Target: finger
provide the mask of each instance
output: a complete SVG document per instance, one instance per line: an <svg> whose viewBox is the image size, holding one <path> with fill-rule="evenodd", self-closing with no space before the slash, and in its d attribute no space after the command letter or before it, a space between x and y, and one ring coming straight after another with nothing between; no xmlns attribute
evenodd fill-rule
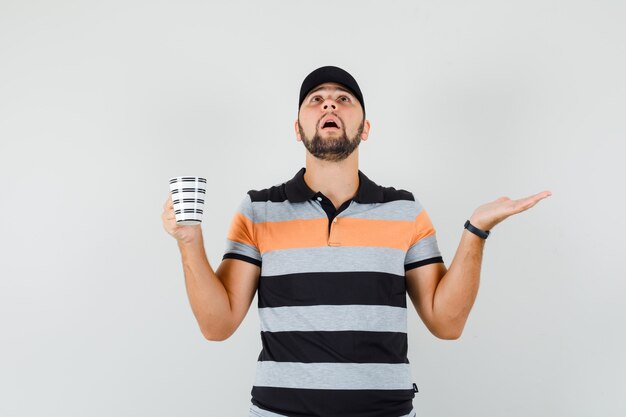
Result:
<svg viewBox="0 0 626 417"><path fill-rule="evenodd" d="M516 212L524 211L532 207L537 204L540 200L549 196L548 192L542 192L522 199L516 200L514 205Z"/></svg>
<svg viewBox="0 0 626 417"><path fill-rule="evenodd" d="M551 196L552 194L551 192L546 190L536 194L528 198L531 198L537 201L538 201L547 197Z"/></svg>
<svg viewBox="0 0 626 417"><path fill-rule="evenodd" d="M165 221L170 221L174 219L175 219L175 215L173 212L169 211L164 211L161 216L164 222Z"/></svg>
<svg viewBox="0 0 626 417"><path fill-rule="evenodd" d="M517 200L514 201L514 205L517 210L522 211L527 209L535 205L538 200L536 200L534 196L530 196L532 197L529 197Z"/></svg>
<svg viewBox="0 0 626 417"><path fill-rule="evenodd" d="M547 197L551 196L551 192L549 191L542 191L544 192L537 193L533 195L523 198L514 201L523 202L532 201L536 202Z"/></svg>
<svg viewBox="0 0 626 417"><path fill-rule="evenodd" d="M544 192L538 193L528 198L532 203L528 206L530 207L534 206L536 203L550 196L551 196L551 192L547 191L542 191Z"/></svg>

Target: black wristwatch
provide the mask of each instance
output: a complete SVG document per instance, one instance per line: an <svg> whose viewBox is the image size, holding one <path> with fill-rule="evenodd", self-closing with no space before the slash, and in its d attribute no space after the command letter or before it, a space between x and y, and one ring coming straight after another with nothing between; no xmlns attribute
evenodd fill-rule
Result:
<svg viewBox="0 0 626 417"><path fill-rule="evenodd" d="M464 225L464 229L465 228L469 231L486 240L490 233L490 231L484 231L480 229L477 228L471 224L469 220L467 220Z"/></svg>

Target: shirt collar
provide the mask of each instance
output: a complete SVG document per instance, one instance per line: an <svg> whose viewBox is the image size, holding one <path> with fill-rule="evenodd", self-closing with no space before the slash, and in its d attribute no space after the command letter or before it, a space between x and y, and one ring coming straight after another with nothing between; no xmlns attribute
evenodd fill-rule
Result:
<svg viewBox="0 0 626 417"><path fill-rule="evenodd" d="M285 193L289 201L293 203L302 202L312 199L318 193L310 189L304 180L304 174L307 167L302 167L295 175L294 177L285 183ZM383 192L382 187L372 181L358 169L359 185L357 195L352 199L357 202L365 204L370 203L383 203Z"/></svg>

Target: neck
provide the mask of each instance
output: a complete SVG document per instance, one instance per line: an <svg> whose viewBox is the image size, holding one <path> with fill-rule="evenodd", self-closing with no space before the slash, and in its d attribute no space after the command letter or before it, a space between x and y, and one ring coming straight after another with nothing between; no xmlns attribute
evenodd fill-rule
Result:
<svg viewBox="0 0 626 417"><path fill-rule="evenodd" d="M304 181L313 191L320 192L330 199L337 206L348 200L356 196L359 187L358 166L358 148L347 158L339 162L331 162L317 159L307 152L306 163L306 170L304 176Z"/></svg>

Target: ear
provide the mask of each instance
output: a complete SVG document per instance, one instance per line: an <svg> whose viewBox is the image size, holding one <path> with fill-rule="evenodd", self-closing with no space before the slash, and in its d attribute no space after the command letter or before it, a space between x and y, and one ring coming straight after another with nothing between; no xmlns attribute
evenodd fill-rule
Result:
<svg viewBox="0 0 626 417"><path fill-rule="evenodd" d="M296 136L297 140L297 141L301 141L301 137L298 125L298 120L296 120L294 126Z"/></svg>
<svg viewBox="0 0 626 417"><path fill-rule="evenodd" d="M370 128L370 124L369 120L366 119L364 122L364 126L361 135L362 140L367 140L369 134Z"/></svg>

